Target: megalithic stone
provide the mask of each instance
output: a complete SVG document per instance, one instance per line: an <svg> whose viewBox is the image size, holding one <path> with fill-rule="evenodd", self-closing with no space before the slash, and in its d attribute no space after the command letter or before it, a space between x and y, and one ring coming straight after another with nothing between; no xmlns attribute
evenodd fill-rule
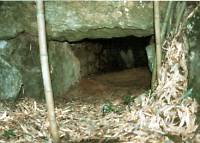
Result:
<svg viewBox="0 0 200 143"><path fill-rule="evenodd" d="M0 58L0 99L3 100L15 100L19 94L20 90L22 86L22 76L18 70L15 66L13 66L6 61L1 57Z"/></svg>

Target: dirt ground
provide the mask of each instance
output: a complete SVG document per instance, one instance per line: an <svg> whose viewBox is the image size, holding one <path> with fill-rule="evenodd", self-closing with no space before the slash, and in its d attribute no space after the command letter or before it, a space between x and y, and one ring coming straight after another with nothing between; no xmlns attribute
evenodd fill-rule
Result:
<svg viewBox="0 0 200 143"><path fill-rule="evenodd" d="M95 75L91 75L87 77L82 78L78 84L71 88L69 92L68 91L64 97L65 99L75 101L73 100L78 100L83 102L94 103L100 103L100 104L106 101L116 101L116 102L122 98L124 96L128 95L137 96L148 90L150 87L151 75L148 69L144 67L140 68L135 68L122 71L114 72L103 74Z"/></svg>

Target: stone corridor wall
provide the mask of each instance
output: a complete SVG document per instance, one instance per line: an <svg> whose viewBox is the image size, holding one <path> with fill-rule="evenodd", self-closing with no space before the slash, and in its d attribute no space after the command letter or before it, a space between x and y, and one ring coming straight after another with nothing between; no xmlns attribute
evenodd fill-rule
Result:
<svg viewBox="0 0 200 143"><path fill-rule="evenodd" d="M1 99L14 99L18 96L20 91L22 96L30 96L40 98L44 98L44 94L42 81L40 59L39 54L39 50L37 37L34 37L26 34L22 34L13 39L7 40L0 40L0 57L4 60L9 63L9 66L5 63L0 64L2 68L0 75L0 87L3 88L0 93ZM53 41L48 41L48 50L51 76L54 94L57 95L62 95L68 90L70 86L77 82L80 77L80 65L79 61L69 47L65 43ZM7 80L7 74L11 79ZM14 94L7 95L11 92L16 93ZM8 67L10 68L4 68Z"/></svg>
<svg viewBox="0 0 200 143"><path fill-rule="evenodd" d="M100 68L100 53L102 49L102 45L97 43L85 42L81 42L74 44L70 44L66 43L70 48L73 52L75 56L76 56L80 63L80 73L81 77L98 72Z"/></svg>

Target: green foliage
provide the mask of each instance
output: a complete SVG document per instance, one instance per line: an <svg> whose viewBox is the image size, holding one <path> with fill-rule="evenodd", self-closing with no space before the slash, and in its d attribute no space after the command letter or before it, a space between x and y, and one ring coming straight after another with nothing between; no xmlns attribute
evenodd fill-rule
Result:
<svg viewBox="0 0 200 143"><path fill-rule="evenodd" d="M183 96L181 97L184 98L191 97L192 95L193 88L190 89L184 92Z"/></svg>
<svg viewBox="0 0 200 143"><path fill-rule="evenodd" d="M122 101L123 99L123 104L128 106L129 111L130 111L130 107L132 102L133 102L135 97L134 97L130 95L123 96L123 97Z"/></svg>
<svg viewBox="0 0 200 143"><path fill-rule="evenodd" d="M10 138L17 135L15 134L13 129L7 129L9 130L4 130L3 136L7 138Z"/></svg>
<svg viewBox="0 0 200 143"><path fill-rule="evenodd" d="M123 104L130 106L133 101L134 101L135 97L134 97L130 95L125 95L127 96L123 96L122 101L123 99Z"/></svg>
<svg viewBox="0 0 200 143"><path fill-rule="evenodd" d="M122 105L114 105L109 101L105 102L101 107L101 111L103 114L103 116L108 113L112 113L111 112L119 114L123 112L123 111L127 109L124 107L128 106L129 110L131 105L134 101L134 100L136 97L129 95L131 94L126 94L128 95L122 97Z"/></svg>
<svg viewBox="0 0 200 143"><path fill-rule="evenodd" d="M113 106L111 102L106 102L108 103L104 103L102 107L101 111L103 114L103 115L107 113L113 112L114 110L113 111Z"/></svg>
<svg viewBox="0 0 200 143"><path fill-rule="evenodd" d="M169 143L175 142L176 143L182 143L182 138L180 136L167 134L166 136L170 139Z"/></svg>
<svg viewBox="0 0 200 143"><path fill-rule="evenodd" d="M103 104L101 108L101 112L103 113L103 116L108 113L114 112L115 113L120 114L123 110L124 109L120 106L113 105L111 102L107 102Z"/></svg>

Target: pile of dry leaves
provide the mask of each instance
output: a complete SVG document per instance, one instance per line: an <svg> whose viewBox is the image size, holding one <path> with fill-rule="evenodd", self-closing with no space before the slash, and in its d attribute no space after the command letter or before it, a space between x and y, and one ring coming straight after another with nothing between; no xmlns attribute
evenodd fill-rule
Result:
<svg viewBox="0 0 200 143"><path fill-rule="evenodd" d="M164 43L163 48L166 52L165 58L160 73L159 84L156 89L154 93L150 96L139 97L138 103L139 104L135 105L138 110L133 111L130 115L136 123L134 126L134 132L137 131L136 136L138 142L141 141L141 135L145 134L147 136L154 134L169 137L178 138L180 142L187 141L191 142L195 135L195 131L196 131L198 127L196 123L196 114L198 105L196 101L188 96L189 94L187 91L187 80L188 72L186 63L187 47L187 42L185 37L181 30L174 36L169 37Z"/></svg>

